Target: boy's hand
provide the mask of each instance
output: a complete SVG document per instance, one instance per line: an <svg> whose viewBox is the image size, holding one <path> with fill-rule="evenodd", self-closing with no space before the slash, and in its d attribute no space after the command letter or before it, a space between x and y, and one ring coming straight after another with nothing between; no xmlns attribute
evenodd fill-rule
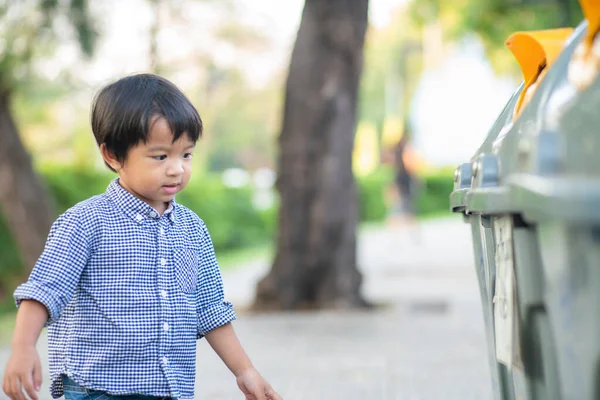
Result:
<svg viewBox="0 0 600 400"><path fill-rule="evenodd" d="M23 388L32 400L38 400L37 392L39 391L42 383L42 375L40 358L34 346L20 347L14 348L6 367L2 388L6 395L13 400L28 400L23 392Z"/></svg>
<svg viewBox="0 0 600 400"><path fill-rule="evenodd" d="M238 386L245 395L245 400L283 400L254 368L248 368L240 373L236 378Z"/></svg>

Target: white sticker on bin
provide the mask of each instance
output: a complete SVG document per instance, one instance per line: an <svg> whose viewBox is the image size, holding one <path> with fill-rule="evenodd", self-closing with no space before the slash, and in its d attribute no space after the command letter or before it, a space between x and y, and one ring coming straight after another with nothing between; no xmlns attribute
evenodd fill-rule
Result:
<svg viewBox="0 0 600 400"><path fill-rule="evenodd" d="M515 341L516 316L515 309L515 287L512 230L512 224L511 217L500 217L494 221L496 278L494 302L495 351L497 360L507 366L512 367L514 361L515 353L514 345Z"/></svg>

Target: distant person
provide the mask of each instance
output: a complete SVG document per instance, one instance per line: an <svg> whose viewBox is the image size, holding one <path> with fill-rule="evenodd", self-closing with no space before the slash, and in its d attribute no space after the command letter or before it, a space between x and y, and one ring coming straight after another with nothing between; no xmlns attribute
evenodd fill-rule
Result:
<svg viewBox="0 0 600 400"><path fill-rule="evenodd" d="M390 214L390 222L394 225L398 226L402 225L417 226L416 209L416 199L420 182L416 174L418 161L416 155L409 144L409 133L406 129L402 136L393 149L394 183L395 194L393 197L392 206Z"/></svg>
<svg viewBox="0 0 600 400"><path fill-rule="evenodd" d="M70 400L89 399L143 399L194 399L196 340L204 337L236 377L238 386L247 398L278 400L282 399L256 370L240 344L231 324L236 317L231 304L225 301L223 285L208 229L196 214L175 202L175 195L185 188L190 178L194 148L202 132L202 122L196 109L174 84L156 75L140 74L123 78L103 88L96 97L92 109L92 129L106 165L118 174L104 193L77 204L59 217L52 227L46 245L27 282L17 288L14 295L19 307L12 345L12 353L5 370L3 390L13 400L25 399L23 389L33 399L37 399L42 379L40 360L35 345L43 327L48 326L48 346L52 397Z"/></svg>

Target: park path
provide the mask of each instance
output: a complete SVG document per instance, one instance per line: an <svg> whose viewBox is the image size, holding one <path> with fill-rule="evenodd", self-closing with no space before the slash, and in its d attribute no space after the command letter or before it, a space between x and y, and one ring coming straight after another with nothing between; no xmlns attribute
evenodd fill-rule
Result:
<svg viewBox="0 0 600 400"><path fill-rule="evenodd" d="M286 400L434 400L486 400L492 398L481 307L473 263L470 230L458 217L423 221L418 229L393 229L389 227L371 227L363 229L359 235L358 254L360 267L364 274L363 294L370 300L385 305L373 311L336 311L256 314L242 311L252 302L256 281L268 271L270 261L258 259L225 271L223 275L227 296L239 309L235 328L256 366ZM199 343L196 398L200 400L234 400L243 399L231 374L203 340ZM0 350L0 374L2 374L9 350ZM46 345L44 336L39 343L40 353L45 355ZM49 399L46 377L41 399ZM44 372L48 361L44 358Z"/></svg>

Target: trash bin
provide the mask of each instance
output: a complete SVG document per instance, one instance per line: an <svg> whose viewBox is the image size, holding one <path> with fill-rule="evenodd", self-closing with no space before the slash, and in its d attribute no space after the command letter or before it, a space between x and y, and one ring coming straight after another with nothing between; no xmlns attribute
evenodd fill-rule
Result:
<svg viewBox="0 0 600 400"><path fill-rule="evenodd" d="M585 400L600 399L600 308L600 260L600 79L597 72L600 67L600 35L596 36L600 20L600 1L581 0L586 19L574 31L556 30L514 34L507 43L521 66L524 81L507 103L474 156L456 169L454 190L450 197L451 211L463 214L471 229L487 339L488 355L495 398L499 400Z"/></svg>

